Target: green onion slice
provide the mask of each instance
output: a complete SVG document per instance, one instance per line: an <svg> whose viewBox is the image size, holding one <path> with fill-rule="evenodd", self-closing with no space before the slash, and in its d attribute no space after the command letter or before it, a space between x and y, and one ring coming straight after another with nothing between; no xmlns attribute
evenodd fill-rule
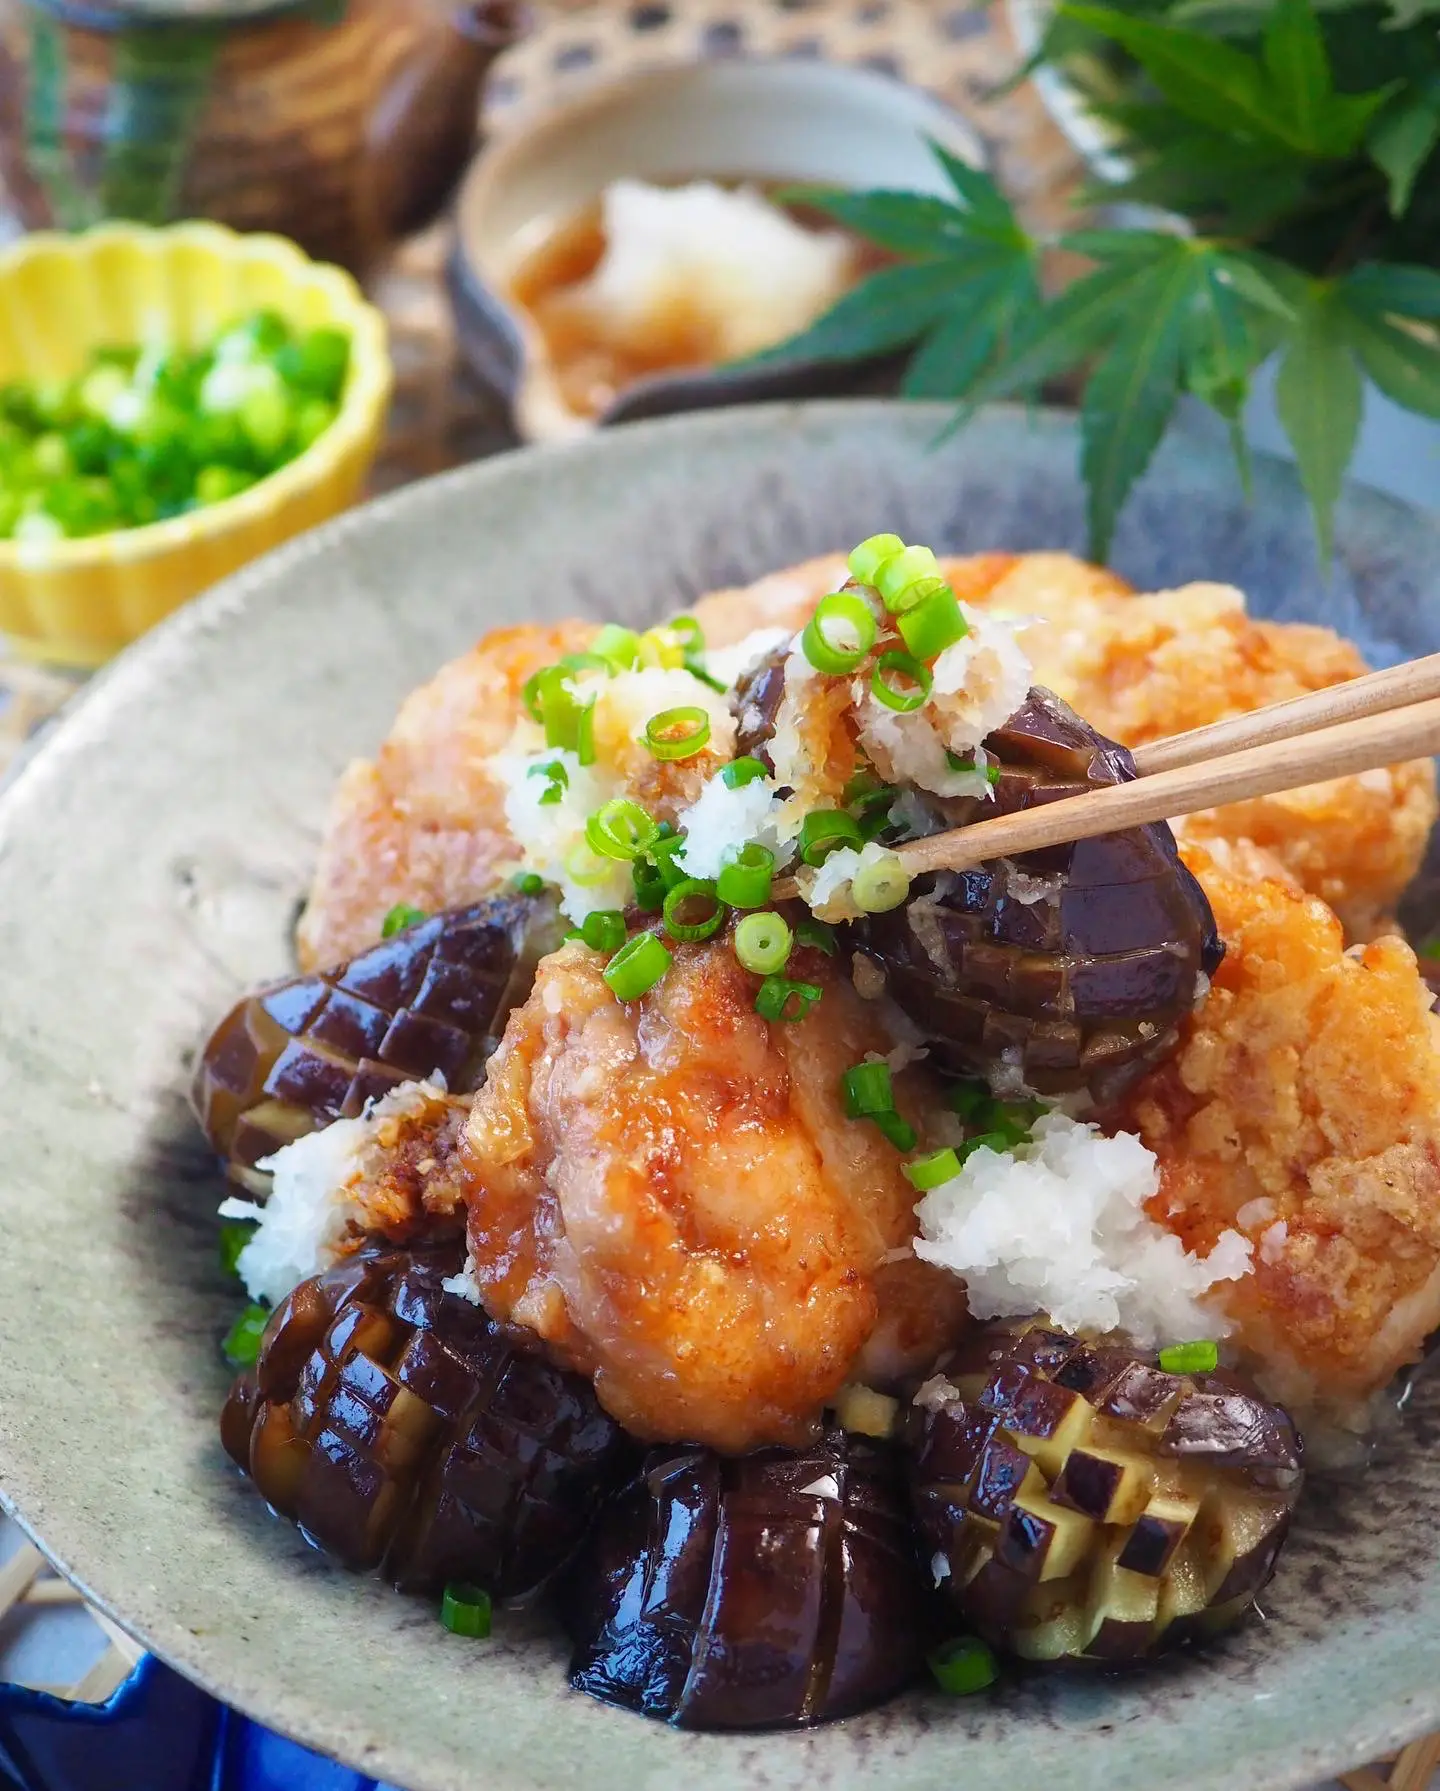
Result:
<svg viewBox="0 0 1440 1791"><path fill-rule="evenodd" d="M729 687L723 681L712 674L697 656L689 655L684 659L684 669L692 676L717 693L723 695L728 693Z"/></svg>
<svg viewBox="0 0 1440 1791"><path fill-rule="evenodd" d="M269 1309L263 1305L251 1304L245 1308L224 1339L222 1348L227 1361L237 1368L253 1367L258 1360L263 1337L270 1315Z"/></svg>
<svg viewBox="0 0 1440 1791"><path fill-rule="evenodd" d="M238 1277L238 1258L258 1228L254 1223L242 1221L230 1221L222 1226L219 1247L220 1264L226 1273Z"/></svg>
<svg viewBox="0 0 1440 1791"><path fill-rule="evenodd" d="M852 880L851 893L856 904L864 913L885 913L901 905L908 895L911 880L897 855L889 851L883 851L869 862L860 864Z"/></svg>
<svg viewBox="0 0 1440 1791"><path fill-rule="evenodd" d="M958 1696L972 1695L992 1685L1000 1675L995 1655L985 1643L977 1638L963 1637L947 1642L927 1655L927 1663L939 1687L948 1694Z"/></svg>
<svg viewBox="0 0 1440 1791"><path fill-rule="evenodd" d="M734 951L743 968L769 978L780 971L788 960L793 942L792 930L782 916L772 910L748 914L737 926L734 937Z"/></svg>
<svg viewBox="0 0 1440 1791"><path fill-rule="evenodd" d="M596 854L610 859L632 862L651 847L660 838L658 826L638 803L627 797L618 797L606 802L588 818L585 832L586 842Z"/></svg>
<svg viewBox="0 0 1440 1791"><path fill-rule="evenodd" d="M966 1140L959 1148L957 1153L962 1163L966 1161L980 1149L986 1148L1002 1155L1009 1153L1015 1144L1011 1136L1007 1131L993 1130L981 1133Z"/></svg>
<svg viewBox="0 0 1440 1791"><path fill-rule="evenodd" d="M875 642L877 630L875 619L867 603L855 592L836 592L823 597L801 635L802 651L811 665L823 674L838 676L854 671L865 659Z"/></svg>
<svg viewBox="0 0 1440 1791"><path fill-rule="evenodd" d="M427 918L425 912L417 907L402 902L392 907L385 916L381 927L382 939L388 939L399 933L419 924Z"/></svg>
<svg viewBox="0 0 1440 1791"><path fill-rule="evenodd" d="M911 652L920 660L931 661L968 634L969 629L954 592L943 585L900 616L897 624L899 632Z"/></svg>
<svg viewBox="0 0 1440 1791"><path fill-rule="evenodd" d="M612 958L603 973L604 979L620 1001L625 1002L639 999L657 985L669 969L673 961L672 955L655 934L646 932L633 936Z"/></svg>
<svg viewBox="0 0 1440 1791"><path fill-rule="evenodd" d="M672 832L664 833L648 847L646 855L654 864L667 892L689 878L690 874L676 859L685 844L685 836Z"/></svg>
<svg viewBox="0 0 1440 1791"><path fill-rule="evenodd" d="M822 997L822 990L815 985L789 980L779 975L768 975L762 983L755 1002L755 1011L768 1021L794 1023L804 1019Z"/></svg>
<svg viewBox="0 0 1440 1791"><path fill-rule="evenodd" d="M964 1080L953 1083L947 1093L948 1106L968 1125L986 1127L999 1106L984 1082L976 1080Z"/></svg>
<svg viewBox="0 0 1440 1791"><path fill-rule="evenodd" d="M995 764L987 767L986 774L988 781L992 788L999 784L1002 774L1001 765Z"/></svg>
<svg viewBox="0 0 1440 1791"><path fill-rule="evenodd" d="M724 924L728 910L717 894L715 885L712 881L692 878L677 883L665 895L662 908L664 925L671 936L681 941L691 942L710 938Z"/></svg>
<svg viewBox="0 0 1440 1791"><path fill-rule="evenodd" d="M775 867L775 854L757 842L750 842L738 850L731 848L721 869L716 883L717 895L730 907L741 909L762 908L770 899Z"/></svg>
<svg viewBox="0 0 1440 1791"><path fill-rule="evenodd" d="M441 1608L441 1620L445 1628L454 1634L473 1639L485 1639L490 1636L492 1623L492 1602L489 1594L479 1587L464 1582L451 1582L445 1586Z"/></svg>
<svg viewBox="0 0 1440 1791"><path fill-rule="evenodd" d="M835 850L843 848L857 849L864 843L857 821L842 810L814 810L805 816L799 840L801 858L806 865L818 866Z"/></svg>
<svg viewBox="0 0 1440 1791"><path fill-rule="evenodd" d="M929 698L933 687L933 675L925 665L911 654L895 651L882 655L871 673L871 692L886 707L898 713L910 713L922 707ZM903 680L904 686L896 681Z"/></svg>
<svg viewBox="0 0 1440 1791"><path fill-rule="evenodd" d="M841 1085L845 1113L849 1119L865 1118L895 1110L891 1071L886 1061L866 1061L853 1066L843 1073Z"/></svg>
<svg viewBox="0 0 1440 1791"><path fill-rule="evenodd" d="M903 1165L905 1175L916 1189L923 1192L937 1187L959 1174L961 1166L959 1158L952 1148L942 1148Z"/></svg>
<svg viewBox="0 0 1440 1791"><path fill-rule="evenodd" d="M632 865L632 875L636 905L647 912L661 912L668 886L658 868L646 858L637 858Z"/></svg>
<svg viewBox="0 0 1440 1791"><path fill-rule="evenodd" d="M704 651L706 643L703 630L696 617L690 614L682 613L671 619L665 626L673 637L679 640L686 654L693 655Z"/></svg>
<svg viewBox="0 0 1440 1791"><path fill-rule="evenodd" d="M613 671L627 670L636 667L640 660L640 638L635 631L609 622L601 627L591 645L591 653Z"/></svg>
<svg viewBox="0 0 1440 1791"><path fill-rule="evenodd" d="M768 775L767 769L763 762L756 757L745 755L726 765L720 774L726 786L732 789L743 787Z"/></svg>
<svg viewBox="0 0 1440 1791"><path fill-rule="evenodd" d="M922 546L908 546L889 557L877 568L873 583L891 613L901 613L936 587L928 583L920 593L913 589L923 581L932 580L943 582L938 561L932 550Z"/></svg>
<svg viewBox="0 0 1440 1791"><path fill-rule="evenodd" d="M580 932L585 944L597 952L608 954L616 952L625 941L627 930L623 914L617 910L595 910L585 916L581 925Z"/></svg>
<svg viewBox="0 0 1440 1791"><path fill-rule="evenodd" d="M1161 1350L1158 1359L1161 1369L1169 1373L1180 1375L1209 1374L1218 1368L1219 1356L1217 1343L1211 1339L1173 1345Z"/></svg>
<svg viewBox="0 0 1440 1791"><path fill-rule="evenodd" d="M570 851L565 860L565 871L570 880L582 888L593 887L605 881L610 872L611 864L606 858L594 852L586 842L581 842Z"/></svg>
<svg viewBox="0 0 1440 1791"><path fill-rule="evenodd" d="M643 736L645 744L653 756L663 761L676 761L695 755L704 749L710 738L711 722L708 713L700 706L684 706L664 711L652 717L647 724Z"/></svg>
<svg viewBox="0 0 1440 1791"><path fill-rule="evenodd" d="M848 557L848 570L861 583L873 585L879 568L885 561L902 552L905 545L901 537L892 533L881 533L868 538L856 547Z"/></svg>
<svg viewBox="0 0 1440 1791"><path fill-rule="evenodd" d="M797 943L814 948L829 956L835 956L838 949L834 929L826 923L808 915L796 921L794 929Z"/></svg>
<svg viewBox="0 0 1440 1791"><path fill-rule="evenodd" d="M895 1111L873 1114L868 1116L887 1139L899 1152L908 1153L914 1149L917 1141L917 1135L913 1127Z"/></svg>
<svg viewBox="0 0 1440 1791"><path fill-rule="evenodd" d="M535 872L519 872L511 878L511 887L519 894L532 897L540 895L545 887L544 879Z"/></svg>

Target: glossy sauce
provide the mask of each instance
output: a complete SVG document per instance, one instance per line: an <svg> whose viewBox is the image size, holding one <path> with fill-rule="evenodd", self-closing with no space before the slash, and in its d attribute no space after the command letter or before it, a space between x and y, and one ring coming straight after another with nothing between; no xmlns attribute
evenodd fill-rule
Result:
<svg viewBox="0 0 1440 1791"><path fill-rule="evenodd" d="M545 342L564 403L575 414L590 417L600 414L624 388L646 377L683 368L708 368L720 359L712 321L704 306L689 302L679 293L655 312L642 342L629 331L618 332L582 300L578 291L600 265L607 247L600 199L559 225L521 261L510 279L511 296L532 315ZM845 285L851 286L894 258L855 236ZM787 215L811 231L849 234L812 208L784 206Z"/></svg>

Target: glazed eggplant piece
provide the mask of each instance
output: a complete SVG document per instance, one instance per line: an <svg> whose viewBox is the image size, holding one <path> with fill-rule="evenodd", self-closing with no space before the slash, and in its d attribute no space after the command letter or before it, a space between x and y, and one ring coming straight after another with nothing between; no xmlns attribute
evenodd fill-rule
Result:
<svg viewBox="0 0 1440 1791"><path fill-rule="evenodd" d="M1170 828L1155 824L920 879L909 902L856 928L859 941L884 971L892 997L929 1038L936 1061L958 1074L984 1076L1002 1098L1027 1092L1051 1097L1083 1090L1102 1106L1173 1049L1179 1024L1203 996L1224 954L1205 894L1179 858ZM984 742L1001 773L985 815L1007 814L1134 778L1134 764L1126 750L1101 737L1050 692L1035 687L1018 713ZM952 821L977 818L974 804Z"/></svg>
<svg viewBox="0 0 1440 1791"><path fill-rule="evenodd" d="M1025 1329L995 1327L968 1340L910 1414L911 1488L916 1518L942 1592L969 1628L1015 1655L1034 1661L1084 1660L1121 1665L1215 1634L1239 1620L1272 1575L1303 1480L1301 1440L1289 1417L1232 1374L1177 1375L1127 1348L1084 1343L1037 1323Z"/></svg>
<svg viewBox="0 0 1440 1791"><path fill-rule="evenodd" d="M622 1473L629 1450L621 1431L597 1404L590 1383L507 1341L479 1308L441 1285L460 1257L382 1251L360 1256L300 1285L271 1316L255 1369L239 1375L221 1418L221 1442L277 1512L297 1523L312 1542L355 1570L382 1570L401 1590L432 1594L454 1579L480 1585L499 1599L529 1593L569 1559L587 1530L597 1503Z"/></svg>
<svg viewBox="0 0 1440 1791"><path fill-rule="evenodd" d="M539 959L559 944L562 928L552 899L509 894L429 918L366 951L334 972L294 977L245 997L220 1023L204 1048L191 1095L202 1126L232 1178L263 1198L269 1179L254 1166L269 1154L338 1118L350 1117L403 1082L441 1074L451 1092L466 1093L477 1087L511 1010L528 996Z"/></svg>
<svg viewBox="0 0 1440 1791"><path fill-rule="evenodd" d="M897 1460L892 1448L833 1428L815 1446L798 1451L771 1449L735 1459L690 1448L653 1450L616 1501L562 1588L562 1608L574 1645L571 1684L605 1701L695 1729L723 1729L805 1725L852 1714L883 1701L911 1681L923 1662L928 1594L919 1568Z"/></svg>

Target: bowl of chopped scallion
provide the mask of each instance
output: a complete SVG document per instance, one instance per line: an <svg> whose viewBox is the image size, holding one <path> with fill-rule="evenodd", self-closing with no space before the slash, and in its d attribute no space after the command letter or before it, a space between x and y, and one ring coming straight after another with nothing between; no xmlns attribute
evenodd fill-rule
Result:
<svg viewBox="0 0 1440 1791"><path fill-rule="evenodd" d="M384 321L342 270L312 262L284 239L192 223L157 229L110 223L75 237L37 234L0 253L0 631L28 656L88 667L102 662L198 592L279 543L343 510L358 497L376 451L392 385Z"/></svg>

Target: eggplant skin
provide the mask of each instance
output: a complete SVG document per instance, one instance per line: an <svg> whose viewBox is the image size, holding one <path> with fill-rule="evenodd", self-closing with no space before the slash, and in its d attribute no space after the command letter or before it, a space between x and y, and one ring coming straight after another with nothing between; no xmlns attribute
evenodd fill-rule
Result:
<svg viewBox="0 0 1440 1791"><path fill-rule="evenodd" d="M528 998L539 959L559 944L562 926L552 899L508 894L428 918L330 972L291 978L244 997L216 1028L203 1049L191 1095L201 1126L233 1178L260 1195L268 1191L268 1180L254 1165L271 1153L338 1118L353 1117L401 1083L441 1074L452 1094L476 1089L512 1008Z"/></svg>
<svg viewBox="0 0 1440 1791"><path fill-rule="evenodd" d="M381 1570L403 1591L434 1594L454 1579L474 1583L498 1598L523 1597L561 1568L579 1545L603 1496L622 1476L633 1453L621 1431L597 1404L589 1382L510 1342L480 1310L441 1285L460 1264L458 1248L451 1256L367 1253L300 1285L270 1318L256 1367L238 1376L221 1418L221 1442L276 1512L298 1524L311 1542L355 1570Z"/></svg>
<svg viewBox="0 0 1440 1791"><path fill-rule="evenodd" d="M1032 1662L1090 1661L1118 1667L1218 1633L1243 1617L1274 1572L1304 1480L1302 1439L1287 1414L1234 1374L1175 1375L1125 1346L1086 1343L1042 1323L994 1327L965 1340L907 1420L912 1502L936 1582L964 1624L998 1647Z"/></svg>
<svg viewBox="0 0 1440 1791"><path fill-rule="evenodd" d="M1213 915L1200 885L1180 859L1169 827L1155 824L920 879L906 905L860 924L857 940L884 970L892 997L929 1038L936 1061L958 1074L985 1076L1002 1097L1028 1091L1051 1097L1084 1090L1103 1106L1173 1049L1181 1020L1199 1003L1224 955ZM1052 693L1036 687L1016 714L984 743L1001 770L992 803L953 805L952 824L1023 809L1134 779L1134 764L1125 749L1099 735Z"/></svg>
<svg viewBox="0 0 1440 1791"><path fill-rule="evenodd" d="M891 1448L832 1428L813 1447L728 1457L693 1448L652 1450L612 1507L560 1589L561 1611L575 1645L570 1683L602 1700L688 1728L717 1730L804 1726L853 1714L885 1700L911 1682L923 1665L928 1605L895 1451Z"/></svg>

